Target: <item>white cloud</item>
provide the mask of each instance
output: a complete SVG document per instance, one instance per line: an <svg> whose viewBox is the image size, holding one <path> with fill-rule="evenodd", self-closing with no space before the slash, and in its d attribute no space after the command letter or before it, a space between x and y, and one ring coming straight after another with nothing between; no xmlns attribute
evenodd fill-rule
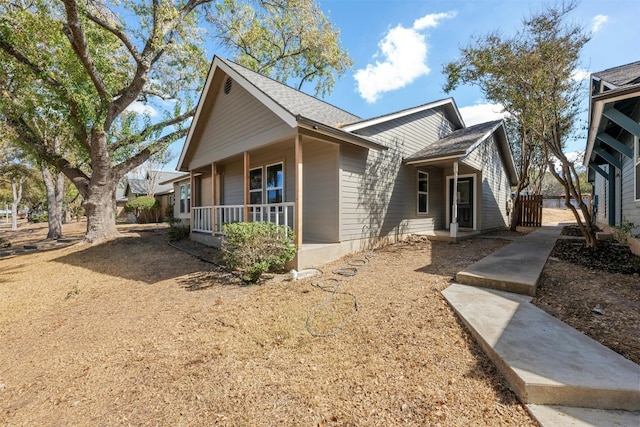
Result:
<svg viewBox="0 0 640 427"><path fill-rule="evenodd" d="M152 107L141 102L135 101L126 108L126 110L139 114L148 115L146 116L153 117L158 114L157 110Z"/></svg>
<svg viewBox="0 0 640 427"><path fill-rule="evenodd" d="M453 18L457 15L457 11L450 11L446 12L427 15L414 21L413 29L418 31L423 30L429 28L434 28L438 26L439 22L444 19L449 19Z"/></svg>
<svg viewBox="0 0 640 427"><path fill-rule="evenodd" d="M460 113L462 116L466 126L471 126L477 124L500 119L505 117L509 114L503 111L503 107L500 104L484 103L459 108Z"/></svg>
<svg viewBox="0 0 640 427"><path fill-rule="evenodd" d="M575 69L573 73L572 74L572 79L577 82L579 82L585 80L589 78L591 73L588 70L584 69Z"/></svg>
<svg viewBox="0 0 640 427"><path fill-rule="evenodd" d="M594 33L600 30L603 25L607 22L608 22L609 16L600 14L595 16L592 20L592 26L591 31Z"/></svg>
<svg viewBox="0 0 640 427"><path fill-rule="evenodd" d="M401 25L391 28L378 44L378 51L374 57L382 57L380 61L376 60L374 64L369 64L363 69L358 69L354 75L360 95L368 102L372 103L376 101L382 93L402 88L421 76L429 74L430 70L427 63L428 46L424 35L419 32L424 29L436 27L442 19L448 19L456 16L456 12L446 12L448 13L430 14L416 20L412 28L406 28Z"/></svg>

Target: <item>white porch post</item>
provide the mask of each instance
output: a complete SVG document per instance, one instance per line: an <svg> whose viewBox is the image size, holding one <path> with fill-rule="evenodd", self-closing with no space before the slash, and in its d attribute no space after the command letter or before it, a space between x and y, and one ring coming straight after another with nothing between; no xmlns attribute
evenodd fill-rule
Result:
<svg viewBox="0 0 640 427"><path fill-rule="evenodd" d="M303 226L302 226L303 180L303 160L302 153L301 138L298 133L295 137L294 145L295 165L295 196L294 219L294 227L295 245L298 249L302 247L303 238L302 240Z"/></svg>
<svg viewBox="0 0 640 427"><path fill-rule="evenodd" d="M458 227L457 214L458 216L457 207L457 193L458 171L458 161L456 160L453 164L453 168L454 174L452 187L452 217L450 227L450 237L457 237L458 233Z"/></svg>

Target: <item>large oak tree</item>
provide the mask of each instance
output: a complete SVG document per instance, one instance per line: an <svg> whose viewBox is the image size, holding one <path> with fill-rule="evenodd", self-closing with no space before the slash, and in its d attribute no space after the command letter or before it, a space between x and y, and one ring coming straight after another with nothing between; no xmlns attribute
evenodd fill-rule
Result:
<svg viewBox="0 0 640 427"><path fill-rule="evenodd" d="M339 44L339 34L312 0L9 0L0 4L0 115L18 136L19 141L37 157L66 175L82 194L87 221L86 241L95 243L118 236L114 213L116 184L129 171L186 134L210 60L203 47L205 38L217 40L237 61L283 81L316 82L315 92L321 94L332 90L335 73L339 75L352 63ZM148 113L150 106L162 111L156 117Z"/></svg>

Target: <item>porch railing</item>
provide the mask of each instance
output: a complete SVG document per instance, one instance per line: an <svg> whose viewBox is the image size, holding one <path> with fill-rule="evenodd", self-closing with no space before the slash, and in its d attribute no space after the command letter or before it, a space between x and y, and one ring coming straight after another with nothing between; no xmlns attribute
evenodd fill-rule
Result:
<svg viewBox="0 0 640 427"><path fill-rule="evenodd" d="M198 232L212 232L212 206L207 207L192 207L192 230Z"/></svg>
<svg viewBox="0 0 640 427"><path fill-rule="evenodd" d="M270 222L279 225L287 225L293 229L294 227L294 202L286 202L288 203L268 204L262 204L248 205L248 218L245 219L245 205L228 205L200 207L192 207L192 230L199 232L218 232L222 231L222 226L227 223L240 222L246 221L253 222ZM215 230L212 229L212 214L215 215Z"/></svg>

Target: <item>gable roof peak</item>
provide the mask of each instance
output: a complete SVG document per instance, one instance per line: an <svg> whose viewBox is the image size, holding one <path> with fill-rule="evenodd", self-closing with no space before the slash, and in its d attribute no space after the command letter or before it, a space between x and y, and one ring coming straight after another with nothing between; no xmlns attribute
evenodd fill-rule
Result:
<svg viewBox="0 0 640 427"><path fill-rule="evenodd" d="M362 119L358 116L318 98L291 87L270 77L263 75L233 61L215 56L214 61L218 60L243 78L245 82L254 87L267 97L293 116L301 116L330 126L337 127L344 123L351 123Z"/></svg>
<svg viewBox="0 0 640 427"><path fill-rule="evenodd" d="M360 121L342 127L349 132L365 128L421 112L432 109L443 107L449 114L451 120L459 128L464 128L465 126L462 118L453 98L450 97L408 108Z"/></svg>

